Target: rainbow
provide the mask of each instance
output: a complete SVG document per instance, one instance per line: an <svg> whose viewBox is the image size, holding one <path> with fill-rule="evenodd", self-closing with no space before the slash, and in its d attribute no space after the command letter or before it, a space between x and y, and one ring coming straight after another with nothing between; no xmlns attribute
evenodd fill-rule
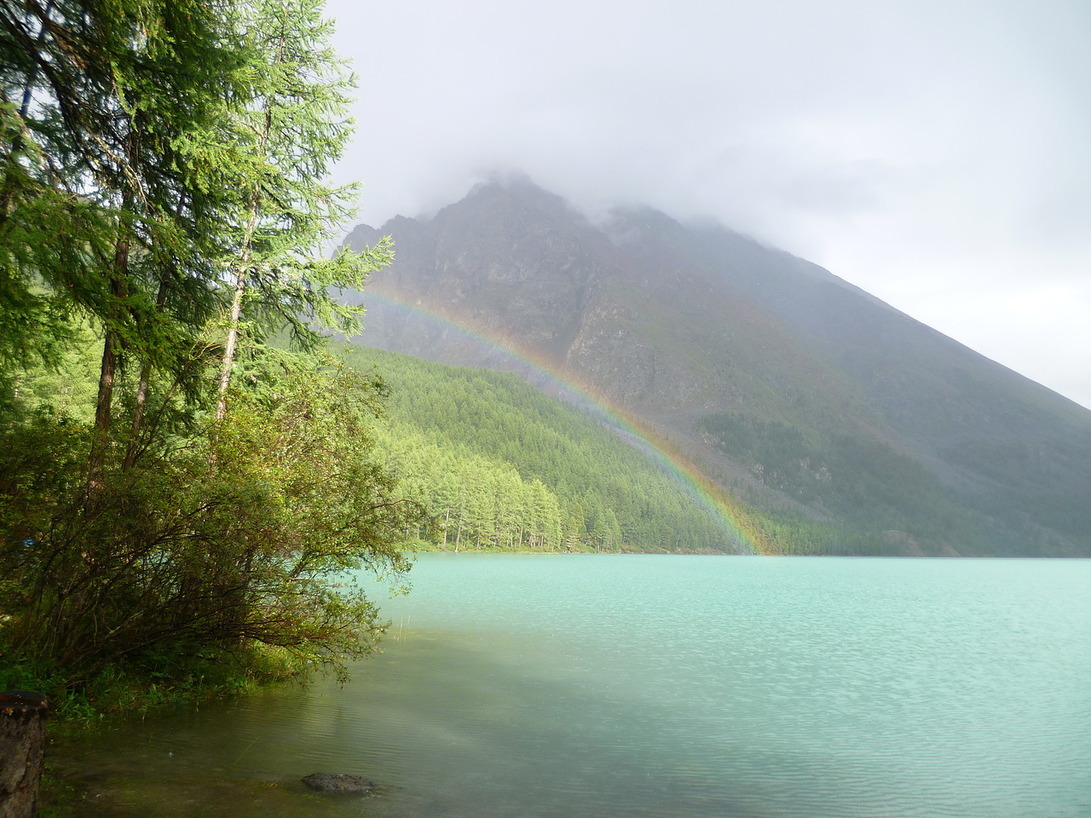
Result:
<svg viewBox="0 0 1091 818"><path fill-rule="evenodd" d="M452 331L464 338L481 344L525 375L532 373L537 384L600 420L668 475L715 520L722 524L726 538L745 554L775 554L765 535L754 525L735 499L717 485L671 443L655 433L647 424L615 404L590 384L583 383L519 342L482 329L471 319L453 314L439 305L420 299L409 300L370 289L364 291L363 304L379 303L423 319L438 329Z"/></svg>

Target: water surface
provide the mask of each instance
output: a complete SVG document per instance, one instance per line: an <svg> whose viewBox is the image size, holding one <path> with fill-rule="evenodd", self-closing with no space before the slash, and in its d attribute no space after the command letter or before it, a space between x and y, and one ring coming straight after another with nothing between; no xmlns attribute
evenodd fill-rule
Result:
<svg viewBox="0 0 1091 818"><path fill-rule="evenodd" d="M95 739L94 766L102 815L518 816L692 816L698 818L810 816L1088 816L1091 808L1091 561L713 557L427 555L414 567L412 594L383 603L393 627L383 655L359 665L346 688L322 680L305 689L282 688L237 702L148 720ZM297 779L315 770L364 774L384 785L377 797L332 799L309 795Z"/></svg>

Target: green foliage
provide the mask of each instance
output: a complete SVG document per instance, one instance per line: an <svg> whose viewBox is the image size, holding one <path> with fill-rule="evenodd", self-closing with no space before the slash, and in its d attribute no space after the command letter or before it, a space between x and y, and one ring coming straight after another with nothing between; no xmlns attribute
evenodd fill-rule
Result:
<svg viewBox="0 0 1091 818"><path fill-rule="evenodd" d="M431 546L452 549L643 551L736 551L740 545L700 499L624 440L590 416L545 396L513 375L441 366L401 355L346 345L343 349L348 360L361 368L375 367L391 385L388 422L377 438L384 456L401 481L421 499L439 525L436 533L420 535Z"/></svg>
<svg viewBox="0 0 1091 818"><path fill-rule="evenodd" d="M345 345L342 349L348 360L362 368L375 367L392 386L386 422L376 430L376 441L383 458L406 488L428 508L436 524L433 531L406 532L419 538L424 547L451 550L736 551L740 545L691 490L660 470L647 456L591 417L547 397L514 376L489 371L452 368L393 353ZM882 530L821 521L784 511L759 513L747 508L739 511L758 538L773 551L788 554L904 554L904 544L885 540ZM783 440L778 448L792 452ZM780 460L792 462L787 452Z"/></svg>
<svg viewBox="0 0 1091 818"><path fill-rule="evenodd" d="M242 379L228 390L239 326L253 339L288 328L314 353L322 328L352 329L359 315L333 301L330 285L356 284L387 257L384 249L320 259L325 233L345 215L348 190L330 189L321 180L350 135L344 115L349 78L341 75L316 0L250 0L227 3L157 0L0 2L0 363L0 596L0 651L11 676L58 689L74 707L104 708L95 691L140 689L150 699L201 687L203 679L225 687L254 674L327 667L343 672L347 660L371 651L382 629L375 607L346 577L363 568L400 577L409 566L396 547L399 535L418 524L419 508L397 498L393 481L373 456L370 428L385 387L324 357L243 346Z"/></svg>
<svg viewBox="0 0 1091 818"><path fill-rule="evenodd" d="M698 424L712 444L725 453L747 466L758 481L810 506L824 508L843 523L840 528L857 532L847 539L855 543L848 553L904 553L904 543L889 542L893 532L904 533L930 551L938 551L954 538L972 542L967 512L949 499L941 482L918 462L878 439L838 434L809 441L797 427L736 412L705 416Z"/></svg>
<svg viewBox="0 0 1091 818"><path fill-rule="evenodd" d="M222 114L238 154L224 170L228 183L238 194L227 230L230 252L226 258L247 326L253 338L288 327L293 339L308 348L318 344L323 326L351 335L359 330L362 309L337 300L330 288L361 287L368 273L386 264L391 257L389 241L357 253L344 247L328 258L324 248L349 215L358 186L331 187L324 181L330 166L341 157L353 130L346 113L354 81L328 43L332 25L321 18L321 3L314 0L257 0L237 7L247 57L239 69L239 83L250 91L245 105L230 100Z"/></svg>
<svg viewBox="0 0 1091 818"><path fill-rule="evenodd" d="M124 468L119 457L108 462L100 485L89 491L81 467L92 430L54 408L24 408L20 417L10 415L0 434L0 600L0 651L17 659L24 675L64 681L63 688L87 701L89 688L126 686L106 679L142 679L177 691L215 674L203 666L230 663L242 678L256 670L255 658L276 650L281 668L331 667L342 673L347 659L370 653L383 629L375 607L350 578L362 568L397 578L409 567L396 545L401 532L418 521L418 507L395 497L393 481L374 460L369 431L384 385L327 359L269 350L248 355L248 370L217 440L216 467L210 465L207 434L175 439Z"/></svg>
<svg viewBox="0 0 1091 818"><path fill-rule="evenodd" d="M213 310L214 246L221 237L218 218L234 191L203 184L220 100L246 93L230 79L242 56L218 5L193 1L90 4L57 0L49 2L0 3L0 246L0 273L5 283L3 308L26 319L6 322L0 334L0 356L26 362L36 355L55 357L73 312L93 319L113 338L114 350L129 349L168 368L187 349L196 329ZM175 297L158 300L155 292L167 281Z"/></svg>

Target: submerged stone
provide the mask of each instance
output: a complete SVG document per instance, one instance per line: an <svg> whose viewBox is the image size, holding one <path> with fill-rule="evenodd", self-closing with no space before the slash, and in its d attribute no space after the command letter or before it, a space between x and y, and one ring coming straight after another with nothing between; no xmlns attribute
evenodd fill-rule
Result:
<svg viewBox="0 0 1091 818"><path fill-rule="evenodd" d="M361 776L345 774L334 774L316 772L302 778L302 782L311 788L321 792L338 793L366 794L375 790L377 786L374 782Z"/></svg>

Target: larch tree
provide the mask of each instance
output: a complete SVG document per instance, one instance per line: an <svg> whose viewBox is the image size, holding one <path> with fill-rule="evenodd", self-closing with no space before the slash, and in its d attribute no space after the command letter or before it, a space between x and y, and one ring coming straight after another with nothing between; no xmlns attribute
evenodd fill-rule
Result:
<svg viewBox="0 0 1091 818"><path fill-rule="evenodd" d="M421 517L415 504L403 501L369 444L370 422L386 390L377 378L352 376L327 358L272 349L247 357L248 375L224 423L211 422L218 404L222 416L241 327L257 340L288 327L304 346L318 347L322 326L351 332L360 312L337 304L330 287L358 285L389 250L320 258L323 240L346 212L350 189L327 188L321 181L349 138L344 114L348 82L329 47L319 3L298 0L0 0L0 388L0 596L0 653L54 685L88 688L99 673L161 679L201 678L208 657L232 658L242 675L256 670L266 647L284 652L288 667L343 666L344 659L367 651L383 628L365 594L340 583L348 569L400 575L407 567L397 539ZM14 391L15 380L43 361L68 365L83 365L79 412ZM102 343L99 363L73 348Z"/></svg>
<svg viewBox="0 0 1091 818"><path fill-rule="evenodd" d="M205 179L221 143L213 138L224 97L234 96L229 79L243 56L219 5L192 0L119 0L115 2L74 2L70 0L3 0L0 4L0 49L5 59L0 78L0 158L4 173L0 186L0 270L7 285L6 312L29 316L26 332L6 332L2 352L24 358L47 349L48 334L39 331L46 320L61 333L66 319L81 318L102 334L103 350L89 467L92 483L104 466L110 441L117 379L124 355L180 372L201 327L215 309L213 251L230 191Z"/></svg>
<svg viewBox="0 0 1091 818"><path fill-rule="evenodd" d="M227 412L228 392L244 320L257 341L267 332L288 329L293 340L305 348L314 348L323 327L350 334L359 330L362 309L343 304L334 297L331 289L361 286L368 273L388 263L391 249L386 241L362 253L343 248L331 258L323 257L324 245L349 214L356 186L332 187L325 183L331 164L341 157L352 130L346 113L352 81L328 43L332 24L322 19L318 0L259 0L245 9L241 27L248 32L251 60L242 69L254 96L248 105L228 110L245 156L239 187L241 194L231 255L227 262L231 290L217 390L215 419L222 422Z"/></svg>

